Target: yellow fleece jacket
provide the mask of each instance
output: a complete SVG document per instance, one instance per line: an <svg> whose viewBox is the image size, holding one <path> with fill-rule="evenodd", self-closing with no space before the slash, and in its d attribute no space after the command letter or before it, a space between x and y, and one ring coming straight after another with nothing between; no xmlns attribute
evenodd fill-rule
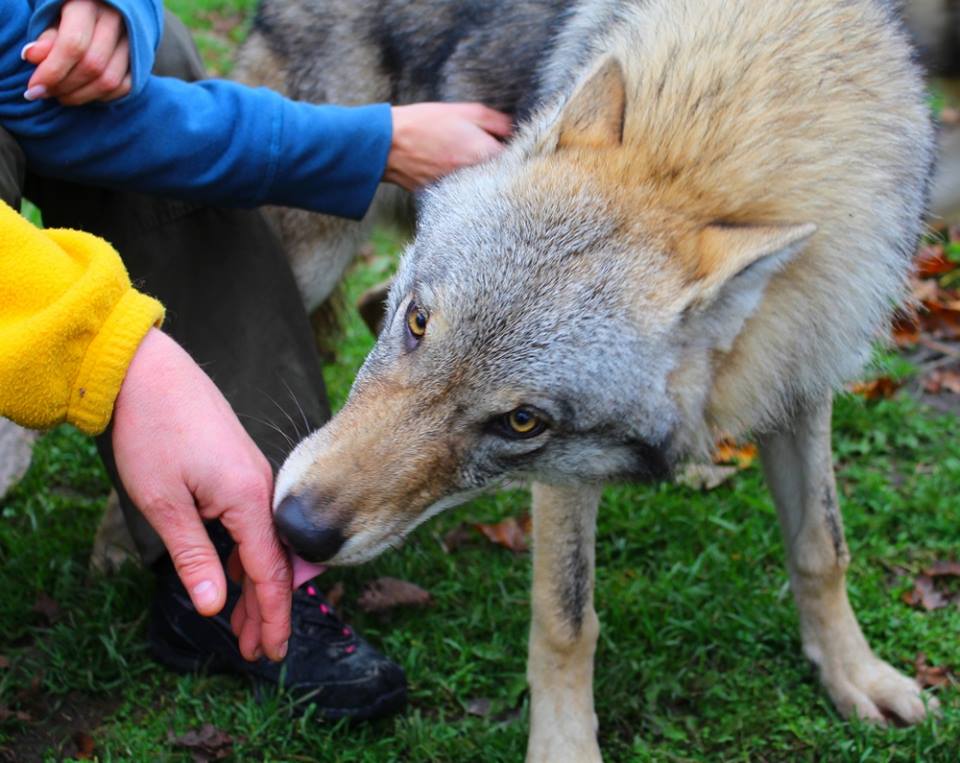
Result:
<svg viewBox="0 0 960 763"><path fill-rule="evenodd" d="M162 321L164 309L159 302L134 290L119 255L105 241L89 234L71 230L40 230L0 201L0 414L30 428L47 428L66 420L89 434L101 433L109 422L120 385L137 348L148 330Z"/></svg>

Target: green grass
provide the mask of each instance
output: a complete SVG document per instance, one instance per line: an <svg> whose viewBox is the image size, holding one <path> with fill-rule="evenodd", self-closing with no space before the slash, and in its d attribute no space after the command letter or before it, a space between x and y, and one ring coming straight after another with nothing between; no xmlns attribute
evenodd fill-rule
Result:
<svg viewBox="0 0 960 763"><path fill-rule="evenodd" d="M89 440L64 427L43 438L27 478L0 506L0 650L14 665L0 674L0 705L51 713L56 704L105 703L109 712L90 731L102 760L188 760L167 738L209 721L235 737L237 759L352 761L513 761L523 755L527 723L524 675L530 559L488 545L467 546L447 556L438 539L464 519L489 521L528 510L528 496L520 490L487 497L429 523L402 549L358 570L330 572L320 580L325 587L342 580L348 590L343 611L359 630L405 667L411 683L411 707L397 719L355 728L329 725L311 716L293 720L281 695L258 705L242 680L225 677L176 677L149 662L142 640L151 581L134 568L108 579L87 575L86 563L108 486ZM800 653L796 617L787 587L775 513L756 466L710 494L673 486L608 488L599 525L597 602L603 629L597 660L596 686L601 740L608 761L752 760L955 761L960 724L957 690L942 691L943 718L914 729L875 729L839 719ZM960 508L960 444L955 417L936 415L905 396L875 404L845 396L835 407L836 455L853 562L849 590L866 632L879 653L906 672L921 649L933 664L960 666L960 610L918 612L899 601L910 582L891 570L916 572L933 559L956 557ZM425 611L400 611L383 620L359 612L354 602L364 582L384 573L417 582L432 591L436 605ZM372 339L357 319L349 319L337 365L326 370L333 400L339 405ZM392 263L390 239L382 235L372 256L350 275L347 302L388 273ZM31 609L40 590L60 602L60 618L52 626ZM11 721L0 727L0 747L16 744L30 725ZM492 701L489 717L468 716L465 704L481 697ZM39 675L42 700L22 698L25 688Z"/></svg>
<svg viewBox="0 0 960 763"><path fill-rule="evenodd" d="M27 711L35 720L0 722L0 743L18 760L39 756L55 759L78 728L93 735L99 760L190 760L167 739L210 721L234 737L236 760L407 761L517 761L525 749L528 698L524 678L530 559L488 545L467 546L447 556L438 539L464 519L489 521L528 510L528 496L519 490L488 497L431 521L401 549L357 570L330 572L321 584L345 583L344 614L360 631L405 667L411 686L411 706L397 719L355 727L326 724L311 715L293 719L282 695L257 704L245 682L231 677L176 676L151 663L144 651L144 632L151 582L146 572L130 568L109 579L87 574L87 559L109 486L90 441L67 427L42 438L28 475L0 506L0 652L12 665L0 671L0 706ZM756 466L710 494L674 486L612 487L605 492L599 523L597 605L602 625L595 681L602 747L609 761L956 761L960 755L960 692L940 691L944 717L913 729L877 729L839 719L800 653L797 622L787 585L775 513ZM864 629L879 654L909 673L917 650L926 652L932 664L960 667L960 609L919 612L900 602L911 575L936 558L956 558L960 533L960 422L902 397L873 404L845 396L835 407L835 449L851 553L850 592ZM209 62L227 68L218 43L228 52L252 1L170 2L170 6L215 42L201 44ZM354 603L365 581L386 573L416 582L432 591L436 604L426 611L399 611L384 619L362 614ZM357 318L350 317L335 365L325 370L335 407L341 404L372 339ZM393 259L392 240L381 235L373 255L349 276L347 302L389 273ZM39 591L54 597L61 609L53 624L32 609ZM491 713L482 719L465 712L468 701L490 699ZM897 358L886 356L882 366L900 376L912 373Z"/></svg>

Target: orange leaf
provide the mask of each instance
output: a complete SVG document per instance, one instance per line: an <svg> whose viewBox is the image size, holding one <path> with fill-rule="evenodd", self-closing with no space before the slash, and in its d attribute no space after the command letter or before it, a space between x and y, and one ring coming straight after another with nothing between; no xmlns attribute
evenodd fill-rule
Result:
<svg viewBox="0 0 960 763"><path fill-rule="evenodd" d="M722 438L716 443L713 458L714 462L719 464L734 463L741 470L748 468L752 465L757 456L757 446L751 443L739 444L727 438Z"/></svg>
<svg viewBox="0 0 960 763"><path fill-rule="evenodd" d="M921 247L916 256L917 273L922 278L930 278L954 270L958 265L950 260L945 256L942 244L933 244Z"/></svg>
<svg viewBox="0 0 960 763"><path fill-rule="evenodd" d="M531 529L531 521L529 515L524 515L519 518L509 517L495 524L477 524L473 526L492 542L516 552L523 552L528 550L527 538Z"/></svg>
<svg viewBox="0 0 960 763"><path fill-rule="evenodd" d="M901 384L888 377L880 377L876 379L868 381L858 382L848 385L848 390L856 394L869 400L886 399L891 398L896 392L900 388Z"/></svg>
<svg viewBox="0 0 960 763"><path fill-rule="evenodd" d="M924 379L923 386L925 391L932 394L938 394L944 392L960 395L960 371L952 369L938 369L933 371Z"/></svg>

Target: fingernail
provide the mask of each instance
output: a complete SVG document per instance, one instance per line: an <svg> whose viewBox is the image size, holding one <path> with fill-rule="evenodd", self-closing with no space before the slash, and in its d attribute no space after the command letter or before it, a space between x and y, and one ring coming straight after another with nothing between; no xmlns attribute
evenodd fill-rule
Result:
<svg viewBox="0 0 960 763"><path fill-rule="evenodd" d="M47 88L43 85L37 85L27 89L22 96L28 101L32 101L43 98L47 95Z"/></svg>
<svg viewBox="0 0 960 763"><path fill-rule="evenodd" d="M25 44L21 50L20 55L21 60L25 60L28 52L35 44L36 46L36 41Z"/></svg>
<svg viewBox="0 0 960 763"><path fill-rule="evenodd" d="M284 642L280 647L278 651L279 659L282 660L286 657L288 648L288 642Z"/></svg>
<svg viewBox="0 0 960 763"><path fill-rule="evenodd" d="M194 600L197 606L201 608L205 608L212 607L216 603L218 596L218 592L214 583L210 581L203 581L195 586L192 591Z"/></svg>

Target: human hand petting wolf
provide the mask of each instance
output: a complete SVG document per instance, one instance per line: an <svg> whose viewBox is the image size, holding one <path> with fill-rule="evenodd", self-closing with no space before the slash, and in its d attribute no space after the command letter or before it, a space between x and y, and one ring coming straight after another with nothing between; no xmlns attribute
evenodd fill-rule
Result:
<svg viewBox="0 0 960 763"><path fill-rule="evenodd" d="M274 531L271 508L273 478L270 465L240 424L229 404L207 375L174 340L154 328L145 337L129 367L114 407L112 439L117 470L127 493L160 536L197 611L209 617L221 611L227 598L223 567L202 522L219 519L238 545L229 566L232 576L243 579L243 595L231 619L243 656L250 660L265 656L278 661L284 657L290 632L292 581L288 558Z"/></svg>
<svg viewBox="0 0 960 763"><path fill-rule="evenodd" d="M36 41L23 47L22 58L37 67L29 81L25 96L29 100L57 98L62 105L75 106L97 101L108 102L127 95L131 88L129 41L123 19L114 8L98 0L65 0L57 23L42 33ZM393 108L393 138L384 180L413 191L452 171L493 156L502 149L500 140L512 134L512 123L508 116L477 103L421 103Z"/></svg>

